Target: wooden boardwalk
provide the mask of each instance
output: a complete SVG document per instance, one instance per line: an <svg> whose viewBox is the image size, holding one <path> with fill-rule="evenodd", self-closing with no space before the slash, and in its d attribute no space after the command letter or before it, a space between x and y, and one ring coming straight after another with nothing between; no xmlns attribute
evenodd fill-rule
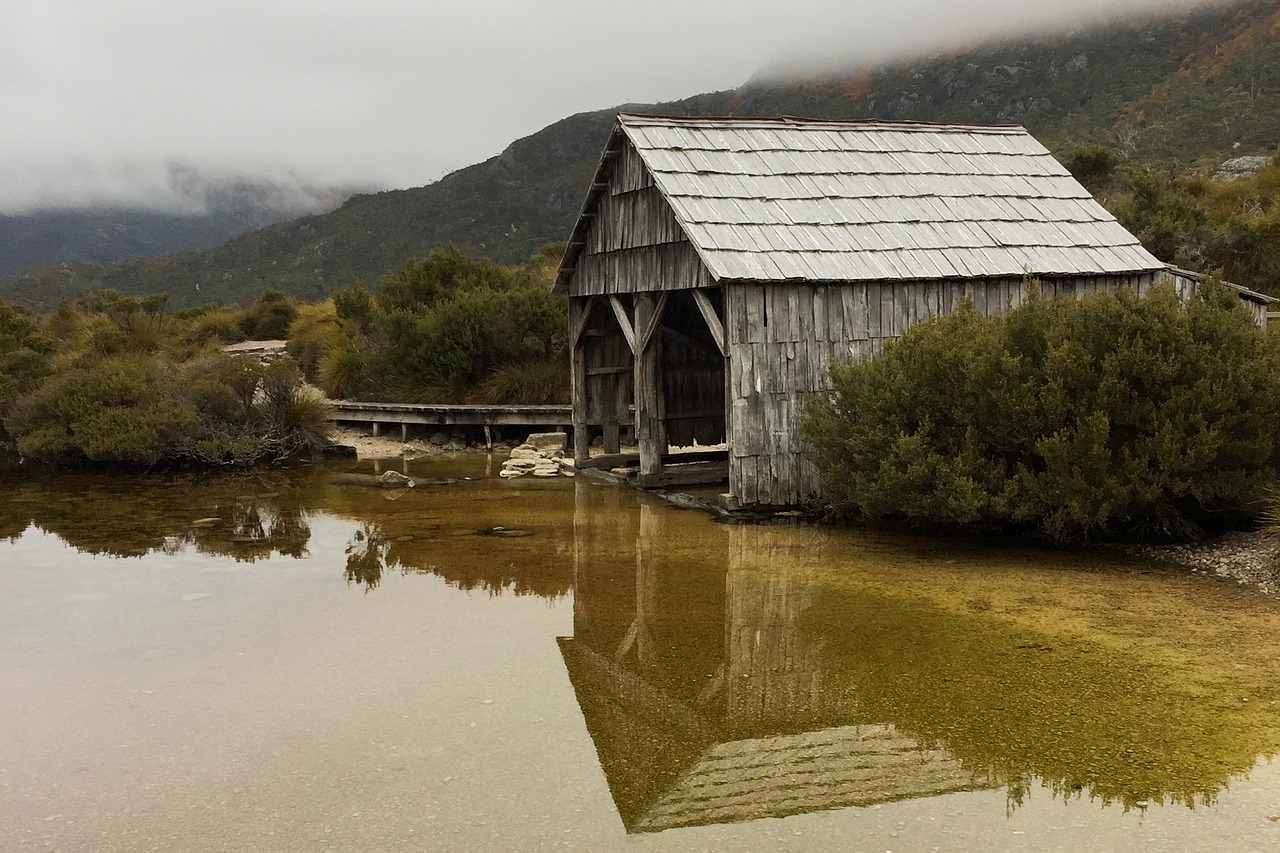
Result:
<svg viewBox="0 0 1280 853"><path fill-rule="evenodd" d="M486 446L491 446L494 440L501 440L501 427L520 427L528 431L551 428L568 432L572 417L570 405L459 405L332 401L329 419L335 422L370 424L374 435L380 435L383 425L400 425L402 440L407 440L409 425L431 426L443 428L456 426L479 427L483 429Z"/></svg>

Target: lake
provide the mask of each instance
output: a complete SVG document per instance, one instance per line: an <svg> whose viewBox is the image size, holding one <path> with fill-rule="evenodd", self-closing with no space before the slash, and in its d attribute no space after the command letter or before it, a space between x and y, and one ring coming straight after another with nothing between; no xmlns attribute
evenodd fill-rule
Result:
<svg viewBox="0 0 1280 853"><path fill-rule="evenodd" d="M802 525L731 526L626 489L579 479L498 479L499 458L466 455L411 462L409 474L454 481L393 493L335 481L334 472L375 471L370 462L223 476L6 476L0 498L0 850L114 851L729 850L1280 850L1280 621L1277 600L1229 582L1097 550L1065 551Z"/></svg>

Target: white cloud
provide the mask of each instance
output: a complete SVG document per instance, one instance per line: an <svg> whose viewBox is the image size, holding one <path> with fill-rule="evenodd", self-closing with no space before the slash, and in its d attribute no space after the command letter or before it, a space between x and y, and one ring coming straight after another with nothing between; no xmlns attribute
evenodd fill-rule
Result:
<svg viewBox="0 0 1280 853"><path fill-rule="evenodd" d="M170 162L236 175L293 173L304 179L402 187L422 184L499 152L507 143L571 113L623 103L661 101L736 86L779 57L878 59L991 33L1062 23L1062 3L1006 0L791 0L652 0L643 4L562 0L483 0L443 3L436 0L201 0L8 0L0 13L0 211L95 200L140 203L167 198ZM1078 0L1068 14L1080 16L1116 10L1116 0ZM1159 0L1132 0L1127 5L1171 5Z"/></svg>

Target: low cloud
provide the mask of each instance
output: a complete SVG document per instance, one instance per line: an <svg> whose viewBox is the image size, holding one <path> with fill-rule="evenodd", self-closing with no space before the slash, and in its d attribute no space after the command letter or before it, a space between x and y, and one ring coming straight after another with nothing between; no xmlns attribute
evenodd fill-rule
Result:
<svg viewBox="0 0 1280 853"><path fill-rule="evenodd" d="M183 172L250 181L267 176L283 185L391 187L418 186L500 152L509 142L572 113L630 102L658 102L741 85L766 66L772 72L875 62L1012 32L1037 31L1137 9L1185 5L1165 0L1079 0L1065 9L1059 0L868 0L859 4L840 0L704 0L654 0L641 6L569 0L485 0L453 4L384 0L316 4L310 0L223 0L216 4L186 0L10 0L0 8L0 108L7 130L0 138L0 212L91 204L184 210L204 201L183 186Z"/></svg>

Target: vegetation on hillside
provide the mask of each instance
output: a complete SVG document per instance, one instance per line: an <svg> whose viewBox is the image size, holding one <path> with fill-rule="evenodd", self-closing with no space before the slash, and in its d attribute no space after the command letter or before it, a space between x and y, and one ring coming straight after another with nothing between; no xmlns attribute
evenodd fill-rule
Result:
<svg viewBox="0 0 1280 853"><path fill-rule="evenodd" d="M1123 224L1135 234L1147 248L1163 260L1191 270L1216 270L1226 279L1272 295L1280 295L1280 163L1274 157L1253 176L1232 180L1214 181L1199 175L1131 167L1121 174L1095 182Z"/></svg>
<svg viewBox="0 0 1280 853"><path fill-rule="evenodd" d="M1004 316L986 317L969 305L916 326L876 359L832 367L833 393L807 410L805 430L832 500L845 515L961 525L1025 526L1065 541L1101 536L1182 538L1202 529L1225 526L1257 514L1280 465L1280 339L1261 333L1224 287L1210 280L1184 308L1170 287L1157 288L1141 300L1126 290L1079 299L1035 296Z"/></svg>
<svg viewBox="0 0 1280 853"><path fill-rule="evenodd" d="M147 467L170 462L241 466L311 454L328 443L325 404L318 390L305 388L303 371L331 397L408 402L554 403L568 401L564 298L549 290L564 244L549 244L520 266L504 266L448 246L406 263L371 292L358 280L321 302L300 304L277 290L268 290L242 309L207 304L167 314L164 294L140 299L109 289L88 293L74 303L65 300L42 318L0 300L0 446L29 459L61 464L110 463ZM228 342L287 338L291 357L264 364L224 353Z"/></svg>

